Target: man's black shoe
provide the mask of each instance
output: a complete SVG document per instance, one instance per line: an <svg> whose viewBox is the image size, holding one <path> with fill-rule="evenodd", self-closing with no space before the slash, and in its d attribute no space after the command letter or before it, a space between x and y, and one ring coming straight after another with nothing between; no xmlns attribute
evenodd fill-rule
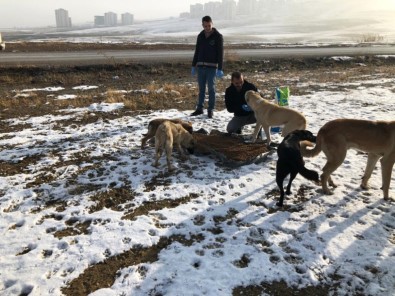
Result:
<svg viewBox="0 0 395 296"><path fill-rule="evenodd" d="M208 110L208 118L213 118L213 111L212 110Z"/></svg>
<svg viewBox="0 0 395 296"><path fill-rule="evenodd" d="M195 116L203 114L203 110L201 109L197 109L189 116Z"/></svg>

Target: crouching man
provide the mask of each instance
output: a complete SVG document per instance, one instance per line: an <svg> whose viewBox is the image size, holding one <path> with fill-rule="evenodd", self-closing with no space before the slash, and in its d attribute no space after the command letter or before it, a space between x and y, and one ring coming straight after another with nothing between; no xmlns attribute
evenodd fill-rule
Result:
<svg viewBox="0 0 395 296"><path fill-rule="evenodd" d="M232 133L241 134L242 130L245 125L257 123L254 114L254 113L247 104L245 98L245 93L250 90L258 91L255 85L245 80L243 76L240 72L233 72L231 76L231 85L227 88L225 92L225 104L228 112L234 113L234 117L230 120L226 128L228 133Z"/></svg>

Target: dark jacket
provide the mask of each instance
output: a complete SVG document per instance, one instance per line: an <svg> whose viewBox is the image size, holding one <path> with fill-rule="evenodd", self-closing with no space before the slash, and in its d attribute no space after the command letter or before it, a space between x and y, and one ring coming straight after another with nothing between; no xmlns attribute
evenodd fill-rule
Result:
<svg viewBox="0 0 395 296"><path fill-rule="evenodd" d="M207 39L205 36L204 30L200 32L197 38L194 56L193 58L192 65L194 67L199 66L203 66L214 67L220 70L224 69L223 68L223 36L213 27L213 31Z"/></svg>
<svg viewBox="0 0 395 296"><path fill-rule="evenodd" d="M225 104L228 112L232 113L236 116L246 116L250 115L253 111L245 111L242 109L242 105L246 104L245 95L245 93L249 90L251 90L258 91L255 85L245 80L244 81L241 91L239 93L236 89L232 84L226 89L225 94Z"/></svg>

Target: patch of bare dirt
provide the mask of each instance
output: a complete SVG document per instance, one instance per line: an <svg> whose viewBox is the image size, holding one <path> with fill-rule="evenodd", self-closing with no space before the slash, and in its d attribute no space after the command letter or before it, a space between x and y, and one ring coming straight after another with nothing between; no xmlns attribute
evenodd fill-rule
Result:
<svg viewBox="0 0 395 296"><path fill-rule="evenodd" d="M162 237L157 244L147 248L137 246L132 249L118 255L112 256L109 254L108 258L102 262L89 267L78 277L70 282L67 287L62 289L63 294L71 296L87 295L99 289L111 287L118 276L119 278L118 271L128 266L137 265L143 263L151 263L157 261L160 251L167 248L171 243L178 242L183 245L189 246L196 242L202 241L204 238L201 233L196 235L190 235L189 240L183 236Z"/></svg>
<svg viewBox="0 0 395 296"><path fill-rule="evenodd" d="M259 296L264 294L272 296L294 296L298 295L303 296L325 296L329 295L330 287L326 286L311 286L300 289L293 287L289 287L284 281L278 281L280 282L266 283L263 282L259 285L254 285L242 287L243 286L237 287L233 290L232 296L240 296L244 295L253 296Z"/></svg>

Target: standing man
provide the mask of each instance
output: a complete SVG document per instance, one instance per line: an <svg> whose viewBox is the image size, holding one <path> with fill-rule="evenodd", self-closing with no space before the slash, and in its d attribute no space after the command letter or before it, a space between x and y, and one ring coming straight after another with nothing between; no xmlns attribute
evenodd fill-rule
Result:
<svg viewBox="0 0 395 296"><path fill-rule="evenodd" d="M203 32L202 30L197 37L195 51L192 63L192 69L191 74L194 75L197 71L197 75L199 91L197 106L195 111L190 115L193 116L203 114L203 109L205 97L206 85L207 84L209 99L207 113L209 118L213 118L213 111L215 107L215 95L216 97L215 82L216 77L223 78L223 36L213 27L213 23L210 16L204 16L202 19Z"/></svg>
<svg viewBox="0 0 395 296"><path fill-rule="evenodd" d="M256 123L256 119L253 112L247 104L245 98L245 93L250 90L258 91L255 85L245 80L243 76L240 72L233 72L231 76L231 85L227 88L225 92L225 104L228 112L234 113L234 117L230 120L227 126L227 132L241 134L241 130L245 125L250 124Z"/></svg>

